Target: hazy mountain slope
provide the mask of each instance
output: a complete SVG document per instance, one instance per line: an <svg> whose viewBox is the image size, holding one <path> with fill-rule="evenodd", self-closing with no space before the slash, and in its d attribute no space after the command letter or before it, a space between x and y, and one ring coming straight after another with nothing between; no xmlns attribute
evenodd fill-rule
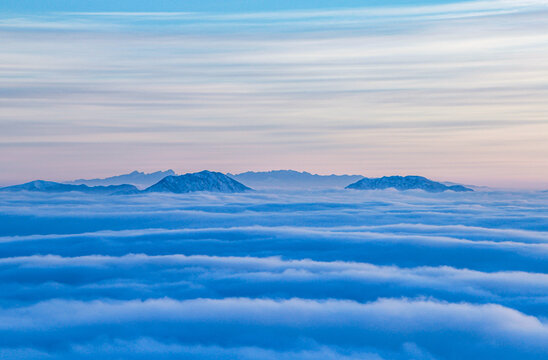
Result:
<svg viewBox="0 0 548 360"><path fill-rule="evenodd" d="M90 186L103 186L112 185L131 184L141 188L146 188L156 183L166 177L176 175L176 174L172 169L164 171L159 171L151 173L147 173L136 171L126 174L104 178L88 179L80 179L68 182L65 183L70 184L76 184L74 185L82 184Z"/></svg>
<svg viewBox="0 0 548 360"><path fill-rule="evenodd" d="M232 178L254 188L341 188L346 186L364 177L360 175L319 175L306 172L300 172L292 170L275 170L266 172L246 172L238 174L227 174Z"/></svg>

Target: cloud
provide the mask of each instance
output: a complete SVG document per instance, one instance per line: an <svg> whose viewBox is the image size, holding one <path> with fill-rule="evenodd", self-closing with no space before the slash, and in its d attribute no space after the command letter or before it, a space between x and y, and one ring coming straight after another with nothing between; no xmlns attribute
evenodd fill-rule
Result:
<svg viewBox="0 0 548 360"><path fill-rule="evenodd" d="M431 195L422 193L369 192L353 193L343 190L327 192L312 192L303 194L259 192L238 197L231 195L215 195L111 197L91 198L75 194L60 196L29 194L4 194L6 201L1 206L4 225L0 231L0 250L15 256L51 253L69 257L98 254L107 255L124 255L128 253L155 255L182 253L186 255L249 256L265 257L279 255L288 258L310 258L314 260L367 262L380 265L421 266L448 266L486 271L513 270L542 273L546 254L546 227L541 205L546 197L539 193L492 193ZM529 201L527 205L513 206L512 201L522 201L524 196Z"/></svg>
<svg viewBox="0 0 548 360"><path fill-rule="evenodd" d="M235 358L245 360L272 360L285 359L290 360L294 359L313 360L383 360L380 356L374 353L350 351L322 346L308 350L294 351L272 350L254 347L232 347L228 348L216 346L187 346L176 344L162 343L150 338L143 338L133 341L123 341L119 340L108 343L101 342L75 346L69 356L76 358L92 358L96 355L106 359L123 357L140 358L148 359L152 356L156 359L170 358L187 359L206 359Z"/></svg>
<svg viewBox="0 0 548 360"><path fill-rule="evenodd" d="M317 298L350 298L361 301L371 298L367 289L374 289L376 294L418 296L426 293L435 294L439 298L486 301L496 298L500 302L512 303L519 306L519 298L525 295L542 299L548 288L548 278L546 274L515 271L502 271L490 273L473 270L452 268L447 266L433 267L402 268L397 266L379 266L374 264L338 261L328 262L309 260L284 260L278 257L269 258L195 255L171 255L153 256L138 254L118 257L108 256L86 256L69 258L51 255L45 256L15 257L0 260L1 280L5 287L16 287L9 297L21 301L26 291L17 291L17 286L23 285L42 286L41 297L86 297L88 289L95 288L97 292L109 293L113 290L135 294L142 293L147 295L188 297L227 294L234 296L273 296L289 298L293 296Z"/></svg>
<svg viewBox="0 0 548 360"><path fill-rule="evenodd" d="M142 336L160 339L174 339L183 344L197 344L211 346L256 346L268 349L301 349L307 341L359 350L374 347L384 351L394 351L410 340L433 354L449 351L445 336L453 336L461 342L459 355L470 356L478 350L480 340L483 348L477 355L493 352L501 355L522 351L535 357L546 351L548 327L538 319L498 305L479 305L398 299L380 299L374 302L362 304L350 301L332 300L317 301L296 299L278 301L266 299L226 298L221 300L203 299L176 301L169 299L152 299L144 301L102 301L82 302L54 300L19 309L3 309L0 314L4 345L15 338L23 339L37 347L53 349L61 347L68 342L77 343L107 335L122 339L133 339L137 327ZM37 331L43 335L36 339Z"/></svg>
<svg viewBox="0 0 548 360"><path fill-rule="evenodd" d="M181 195L90 196L83 194L0 193L0 356L9 359L173 358L300 359L452 359L456 356L474 358L542 358L546 356L548 276L545 269L548 224L545 192L480 191L467 194L383 191L357 192L336 189L305 191L261 191L245 194L221 194L201 193Z"/></svg>

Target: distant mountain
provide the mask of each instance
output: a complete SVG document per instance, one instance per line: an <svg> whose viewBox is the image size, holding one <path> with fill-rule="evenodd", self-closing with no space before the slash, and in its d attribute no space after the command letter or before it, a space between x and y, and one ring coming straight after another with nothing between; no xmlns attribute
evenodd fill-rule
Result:
<svg viewBox="0 0 548 360"><path fill-rule="evenodd" d="M460 185L470 189L474 191L492 191L495 189L487 186L474 185L466 184L462 184L451 182L444 181L443 184L449 186Z"/></svg>
<svg viewBox="0 0 548 360"><path fill-rule="evenodd" d="M388 176L390 177L374 178L365 178L347 186L346 189L369 190L373 190L393 188L402 191L404 190L419 189L429 192L442 192L448 190L458 192L474 191L472 189L459 185L445 185L420 176Z"/></svg>
<svg viewBox="0 0 548 360"><path fill-rule="evenodd" d="M144 190L144 192L161 192L182 193L186 193L198 191L204 191L230 193L244 192L252 189L229 177L223 174L218 172L203 171L196 173L190 173L178 176L168 176L157 183Z"/></svg>
<svg viewBox="0 0 548 360"><path fill-rule="evenodd" d="M176 174L172 169L165 171L159 171L151 173L147 173L136 171L126 174L104 178L90 179L80 179L68 182L65 183L69 184L82 184L90 186L103 186L112 185L131 184L141 188L146 188L156 183L166 177L176 175Z"/></svg>
<svg viewBox="0 0 548 360"><path fill-rule="evenodd" d="M135 186L126 184L121 185L99 186L76 185L59 183L49 181L38 180L30 182L24 184L0 188L0 191L29 191L53 193L64 192L72 192L72 191L97 194L112 194L121 192L126 193L138 191L138 190Z"/></svg>
<svg viewBox="0 0 548 360"><path fill-rule="evenodd" d="M265 172L246 172L238 174L226 174L234 179L254 188L292 188L296 189L301 188L305 189L316 188L339 188L344 187L364 177L360 175L319 175L306 172L300 172L292 170L276 170Z"/></svg>

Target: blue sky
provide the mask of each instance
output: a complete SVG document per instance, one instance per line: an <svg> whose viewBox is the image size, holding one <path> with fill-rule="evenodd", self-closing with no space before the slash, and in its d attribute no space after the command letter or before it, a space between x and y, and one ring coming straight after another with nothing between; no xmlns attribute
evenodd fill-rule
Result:
<svg viewBox="0 0 548 360"><path fill-rule="evenodd" d="M402 0L392 0L388 1L376 0L350 0L336 1L322 0L278 1L258 0L236 1L232 0L222 1L209 0L197 1L186 1L164 0L151 1L141 0L122 0L118 1L98 0L23 0L19 1L1 2L0 10L4 11L26 13L35 13L55 11L118 11L137 12L160 11L187 11L210 12L229 12L234 13L254 11L315 9L350 8L373 6L391 6L437 4L450 3L450 0L422 0L418 1Z"/></svg>
<svg viewBox="0 0 548 360"><path fill-rule="evenodd" d="M461 2L254 1L202 2L21 1L0 3L0 104L3 110L0 114L0 184L10 184L39 178L54 180L107 176L138 169L148 171L171 168L180 173L207 169L229 172L290 168L318 173L351 173L369 176L418 174L436 179L505 187L547 188L548 168L547 116L548 80L548 2L543 0L514 1L488 0Z"/></svg>

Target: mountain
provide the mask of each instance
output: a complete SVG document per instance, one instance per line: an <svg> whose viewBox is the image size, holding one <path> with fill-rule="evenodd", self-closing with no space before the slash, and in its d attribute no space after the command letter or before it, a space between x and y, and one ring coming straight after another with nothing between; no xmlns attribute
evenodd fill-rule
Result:
<svg viewBox="0 0 548 360"><path fill-rule="evenodd" d="M157 183L144 190L146 192L160 192L185 193L199 191L204 191L230 193L244 192L252 189L233 179L223 174L218 172L203 171L196 173L190 173L178 176L168 176L161 180Z"/></svg>
<svg viewBox="0 0 548 360"><path fill-rule="evenodd" d="M135 186L126 184L120 185L100 186L74 185L41 180L36 180L28 183L1 188L0 191L29 191L53 193L64 192L70 192L74 191L87 193L100 194L112 194L121 192L128 193L133 192L138 190Z"/></svg>
<svg viewBox="0 0 548 360"><path fill-rule="evenodd" d="M453 185L449 186L420 176L388 176L390 177L374 178L365 178L347 186L346 189L368 190L372 190L393 188L402 191L404 190L419 189L429 192L441 192L449 190L457 192L462 192L473 191L472 189L459 185Z"/></svg>
<svg viewBox="0 0 548 360"><path fill-rule="evenodd" d="M465 184L461 184L452 182L444 181L443 184L449 186L460 185L470 189L474 191L494 191L494 188L493 188L486 186L475 185Z"/></svg>
<svg viewBox="0 0 548 360"><path fill-rule="evenodd" d="M104 178L90 179L80 179L68 182L66 183L75 185L82 184L90 186L103 186L112 185L131 184L141 188L146 188L156 183L166 177L176 175L176 174L172 169L164 171L159 171L151 173L147 173L136 171L126 174Z"/></svg>
<svg viewBox="0 0 548 360"><path fill-rule="evenodd" d="M226 174L234 179L254 188L292 188L296 189L325 188L338 188L346 186L364 177L360 175L319 175L306 172L300 172L292 170L276 170L265 172L246 172L238 174Z"/></svg>

